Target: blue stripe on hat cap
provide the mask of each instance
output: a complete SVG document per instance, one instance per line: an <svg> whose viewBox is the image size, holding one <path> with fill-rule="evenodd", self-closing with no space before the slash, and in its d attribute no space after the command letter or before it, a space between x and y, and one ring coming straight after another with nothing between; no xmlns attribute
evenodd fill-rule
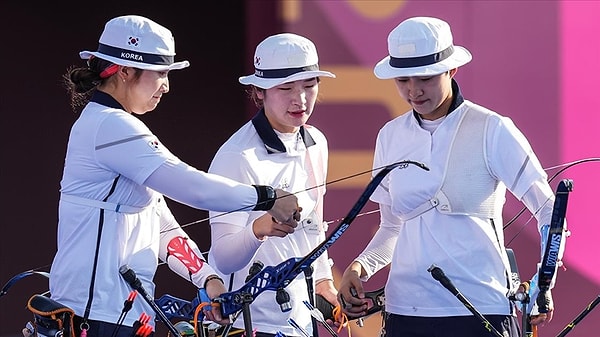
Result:
<svg viewBox="0 0 600 337"><path fill-rule="evenodd" d="M132 51L132 50L114 47L103 44L99 44L98 52L107 55L126 60L131 60L136 62L140 62L149 64L164 65L169 65L174 63L174 57L169 55L160 55L140 52Z"/></svg>

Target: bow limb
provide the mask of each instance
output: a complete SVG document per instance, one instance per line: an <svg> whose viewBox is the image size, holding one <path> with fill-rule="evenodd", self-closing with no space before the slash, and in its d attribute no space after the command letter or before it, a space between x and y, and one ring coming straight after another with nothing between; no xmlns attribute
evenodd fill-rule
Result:
<svg viewBox="0 0 600 337"><path fill-rule="evenodd" d="M4 286L0 291L0 297L6 295L9 289L10 288L18 281L24 278L25 277L36 274L41 275L47 278L51 275L47 272L32 270L27 270L29 271L22 272L12 277Z"/></svg>
<svg viewBox="0 0 600 337"><path fill-rule="evenodd" d="M411 161L401 161L383 167L371 180L355 204L340 224L328 238L318 246L310 253L302 259L296 263L292 271L299 271L294 276L308 268L310 264L316 260L321 255L342 235L359 214L368 201L370 197L386 175L394 169L398 167L407 167L410 163L426 170L430 169L422 163Z"/></svg>

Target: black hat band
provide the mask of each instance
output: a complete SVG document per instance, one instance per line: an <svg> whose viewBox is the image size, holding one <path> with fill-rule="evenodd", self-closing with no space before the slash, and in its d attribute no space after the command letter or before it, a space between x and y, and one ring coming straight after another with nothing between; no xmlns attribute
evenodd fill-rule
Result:
<svg viewBox="0 0 600 337"><path fill-rule="evenodd" d="M318 71L319 69L318 64L308 66L296 68L274 69L263 70L256 68L255 71L255 76L257 77L269 79L280 78L285 78L294 74L306 71Z"/></svg>
<svg viewBox="0 0 600 337"><path fill-rule="evenodd" d="M429 55L417 57L404 58L400 58L390 57L389 63L391 67L398 68L410 68L431 65L442 61L446 59L452 55L454 51L453 45L451 45L443 51Z"/></svg>
<svg viewBox="0 0 600 337"><path fill-rule="evenodd" d="M99 44L98 51L103 54L121 59L126 60L149 64L160 65L170 65L174 63L174 56L169 56L146 53L138 52L134 52L130 50L119 48L114 47L103 44Z"/></svg>

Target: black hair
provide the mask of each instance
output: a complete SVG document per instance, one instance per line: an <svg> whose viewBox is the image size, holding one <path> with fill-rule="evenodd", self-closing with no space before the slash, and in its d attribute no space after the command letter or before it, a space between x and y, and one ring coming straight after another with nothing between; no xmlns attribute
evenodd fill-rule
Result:
<svg viewBox="0 0 600 337"><path fill-rule="evenodd" d="M83 107L88 103L95 88L108 78L100 75L108 68L116 65L111 62L97 57L91 57L87 62L87 67L82 67L72 66L67 69L66 73L62 76L63 80L63 84L70 96L71 100L71 107L74 112L80 112Z"/></svg>

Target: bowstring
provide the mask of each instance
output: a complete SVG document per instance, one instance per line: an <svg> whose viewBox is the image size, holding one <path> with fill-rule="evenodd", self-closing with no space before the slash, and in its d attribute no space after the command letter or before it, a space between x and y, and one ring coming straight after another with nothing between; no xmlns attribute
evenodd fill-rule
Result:
<svg viewBox="0 0 600 337"><path fill-rule="evenodd" d="M361 172L355 173L351 175L339 178L320 184L313 186L297 192L291 193L294 195L300 193L302 193L328 185L340 182L347 180L369 173L378 171L385 168L387 166L383 166L372 169L366 170ZM214 219L223 216L236 212L248 210L248 207L243 207L243 208L221 213L212 217L209 217L197 220L181 225L179 227L184 228ZM176 228L165 230L161 234L172 230L176 230ZM333 220L336 222L342 220L342 219ZM288 197L284 196L282 197Z"/></svg>
<svg viewBox="0 0 600 337"><path fill-rule="evenodd" d="M591 158L586 158L546 168L544 170L548 172L553 170L560 169L555 173L548 179L548 183L550 183L558 176L566 170L572 167L583 163L592 162L600 162L600 157L589 157ZM527 226L535 217L535 216L543 207L546 204L550 201L549 197L536 211L532 213L525 223L520 227L516 233L505 245L508 246L518 237ZM506 230L510 226L528 209L524 206L503 226L503 230Z"/></svg>
<svg viewBox="0 0 600 337"><path fill-rule="evenodd" d="M600 162L600 157L590 157L562 164L543 169L546 171L562 168L548 179L549 183L561 173L570 168L576 165L591 162ZM361 175L383 169L385 166L384 166L364 171L329 181L309 188L301 192L307 191L327 185L354 178ZM216 217L243 210L247 208L247 207L241 209L223 213L211 218L209 217L191 222L180 226L182 228L186 227L210 220ZM504 230L513 224L528 208L524 207L514 216L509 220L503 228ZM522 232L529 222L534 218L534 213L530 217L508 243L508 245ZM49 268L51 264L47 264L38 268L30 269L33 271L38 271ZM358 214L357 217L374 213L379 212L379 209ZM335 223L344 219L342 217L328 222L327 224ZM167 262L159 262L158 266L165 264ZM209 252L203 252L203 254L207 254Z"/></svg>

